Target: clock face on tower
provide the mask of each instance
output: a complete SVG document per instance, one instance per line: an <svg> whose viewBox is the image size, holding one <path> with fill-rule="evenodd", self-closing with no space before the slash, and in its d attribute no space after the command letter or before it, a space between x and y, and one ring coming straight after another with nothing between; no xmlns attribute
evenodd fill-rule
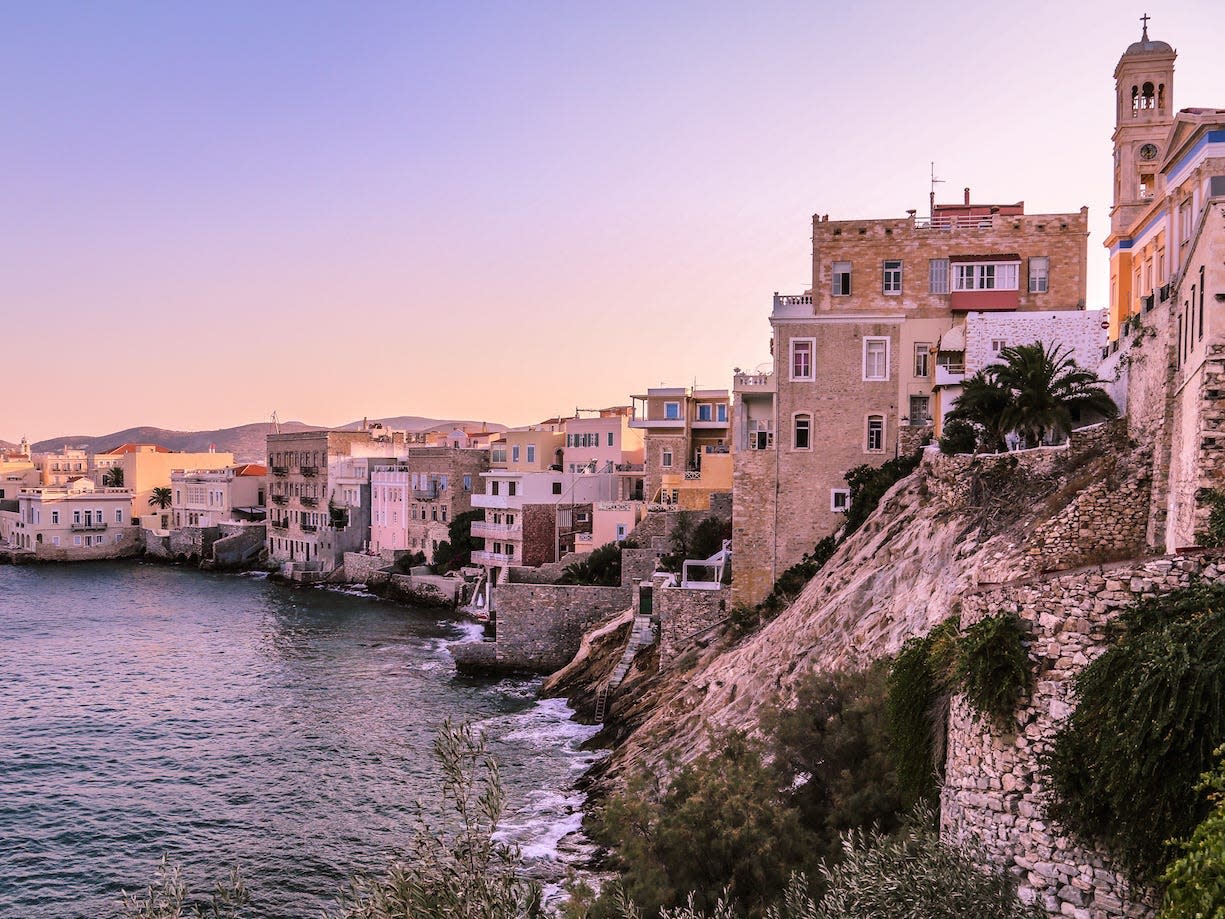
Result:
<svg viewBox="0 0 1225 919"><path fill-rule="evenodd" d="M1157 146L1151 143L1147 143L1139 148L1139 155L1142 160L1152 160L1156 158L1158 154L1158 150Z"/></svg>

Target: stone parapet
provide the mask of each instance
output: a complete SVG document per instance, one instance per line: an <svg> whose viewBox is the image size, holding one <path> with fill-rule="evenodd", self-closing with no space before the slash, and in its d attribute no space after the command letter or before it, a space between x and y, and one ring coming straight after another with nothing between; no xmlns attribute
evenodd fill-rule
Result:
<svg viewBox="0 0 1225 919"><path fill-rule="evenodd" d="M691 646L701 641L710 634L713 626L725 620L730 613L731 587L724 587L717 590L702 590L678 588L663 588L654 590L654 612L660 622L660 667L666 666Z"/></svg>

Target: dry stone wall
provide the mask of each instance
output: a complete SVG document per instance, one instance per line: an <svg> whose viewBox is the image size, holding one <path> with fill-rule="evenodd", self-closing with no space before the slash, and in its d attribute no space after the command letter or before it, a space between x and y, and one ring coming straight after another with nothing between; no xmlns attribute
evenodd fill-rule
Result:
<svg viewBox="0 0 1225 919"><path fill-rule="evenodd" d="M1074 708L1073 681L1086 665L1107 649L1106 625L1138 598L1185 588L1195 581L1225 581L1225 553L1215 552L1131 561L983 588L962 597L961 624L963 629L985 617L1013 610L1027 623L1031 634L1029 653L1036 677L1032 697L1015 715L1014 729L1005 735L981 722L962 698L954 698L949 717L945 784L941 804L942 831L953 838L978 840L992 862L1018 876L1023 898L1041 903L1051 914L1086 919L1151 916L1154 903L1151 891L1134 889L1101 852L1076 843L1044 816L1045 787L1038 765L1059 727Z"/></svg>
<svg viewBox="0 0 1225 919"><path fill-rule="evenodd" d="M710 631L712 626L726 619L730 611L731 589L726 587L716 590L701 590L677 588L662 588L654 591L654 611L660 622L660 667L666 666Z"/></svg>
<svg viewBox="0 0 1225 919"><path fill-rule="evenodd" d="M494 587L496 618L496 664L501 669L550 673L567 664L578 650L584 631L630 607L633 601L633 590L625 587L594 587L503 583Z"/></svg>

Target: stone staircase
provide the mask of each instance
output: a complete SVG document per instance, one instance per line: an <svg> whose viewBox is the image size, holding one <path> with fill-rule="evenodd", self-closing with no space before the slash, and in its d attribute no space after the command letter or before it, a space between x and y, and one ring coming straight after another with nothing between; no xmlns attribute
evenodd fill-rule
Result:
<svg viewBox="0 0 1225 919"><path fill-rule="evenodd" d="M655 643L658 637L657 624L653 616L649 614L639 614L634 617L629 638L623 654L611 673L607 682L597 691L595 710L595 720L599 723L603 723L607 715L610 698L624 679L639 652Z"/></svg>

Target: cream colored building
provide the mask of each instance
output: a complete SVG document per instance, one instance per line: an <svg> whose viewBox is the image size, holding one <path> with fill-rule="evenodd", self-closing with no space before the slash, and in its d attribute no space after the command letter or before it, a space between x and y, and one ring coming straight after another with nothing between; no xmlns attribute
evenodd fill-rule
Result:
<svg viewBox="0 0 1225 919"><path fill-rule="evenodd" d="M658 387L633 396L634 417L629 426L644 433L644 498L650 503L690 505L701 500L699 492L708 496L714 476L708 476L704 486L699 478L708 457L719 457L731 453L729 391L722 389L676 387ZM680 490L692 490L693 499L680 500ZM668 491L664 491L664 476L668 477Z"/></svg>
<svg viewBox="0 0 1225 919"><path fill-rule="evenodd" d="M41 469L42 483L46 485L65 485L77 477L84 476L92 477L94 466L93 457L86 450L65 445L60 451L40 455L38 459Z"/></svg>
<svg viewBox="0 0 1225 919"><path fill-rule="evenodd" d="M173 470L171 474L172 505L171 514L173 527L213 527L226 523L263 519L265 513L267 470L264 465L247 463L221 469L193 470Z"/></svg>
<svg viewBox="0 0 1225 919"><path fill-rule="evenodd" d="M31 487L41 484L41 468L33 462L27 441L23 438L20 451L0 454L0 501L15 501L20 490L25 487Z"/></svg>
<svg viewBox="0 0 1225 919"><path fill-rule="evenodd" d="M137 554L141 548L139 528L132 525L130 518L131 494L129 489L97 487L91 479L82 477L64 485L35 486L23 489L17 497L17 510L0 510L0 538L10 546L31 552L36 558L65 561L114 558Z"/></svg>

